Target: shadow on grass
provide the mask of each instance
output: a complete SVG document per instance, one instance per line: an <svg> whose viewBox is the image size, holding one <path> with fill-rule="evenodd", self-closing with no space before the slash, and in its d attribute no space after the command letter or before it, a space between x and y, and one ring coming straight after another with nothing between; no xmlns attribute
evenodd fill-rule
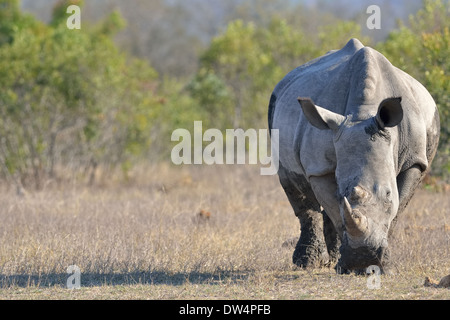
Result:
<svg viewBox="0 0 450 320"><path fill-rule="evenodd" d="M234 272L224 271L212 273L191 272L189 273L170 273L162 271L155 271L151 272L110 273L81 273L80 278L80 287L91 287L109 285L109 286L122 285L134 285L138 284L151 285L163 285L180 286L187 283L194 284L205 284L216 285L224 283L230 284L239 283L248 279L250 272ZM4 289L14 287L28 288L29 287L61 287L66 288L68 280L72 275L68 273L52 273L48 274L31 274L9 275L0 274L0 288Z"/></svg>

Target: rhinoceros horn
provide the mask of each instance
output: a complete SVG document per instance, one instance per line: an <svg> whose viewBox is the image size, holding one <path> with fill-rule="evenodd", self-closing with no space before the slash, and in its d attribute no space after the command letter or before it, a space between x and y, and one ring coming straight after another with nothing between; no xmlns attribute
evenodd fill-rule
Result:
<svg viewBox="0 0 450 320"><path fill-rule="evenodd" d="M367 217L362 214L359 210L352 210L351 206L346 197L344 197L344 204L343 208L344 213L343 217L345 228L348 234L353 237L361 237L365 235L368 231L368 226Z"/></svg>

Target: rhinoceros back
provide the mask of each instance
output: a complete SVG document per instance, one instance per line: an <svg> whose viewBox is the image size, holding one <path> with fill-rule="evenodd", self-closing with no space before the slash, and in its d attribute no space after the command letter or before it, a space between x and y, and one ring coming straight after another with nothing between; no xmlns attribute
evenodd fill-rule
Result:
<svg viewBox="0 0 450 320"><path fill-rule="evenodd" d="M345 116L352 114L353 119L363 120L376 115L379 103L385 98L402 97L405 118L399 127L399 142L398 171L405 170L409 166L417 162L424 170L428 167L427 140L431 136L437 137L439 131L435 104L428 92L420 83L402 71L393 66L383 55L371 48L363 46L357 39L351 39L342 50L332 51L297 68L286 75L274 89L269 106L269 127L280 131L279 155L281 164L286 170L302 174L307 177L324 175L334 172L336 165L336 160L331 130L320 130L310 125L303 113L297 100L298 97L310 97L317 105Z"/></svg>
<svg viewBox="0 0 450 320"><path fill-rule="evenodd" d="M334 50L295 69L286 75L276 86L272 95L269 107L269 127L280 131L280 141L279 150L281 163L287 170L305 175L304 169L300 162L298 151L294 152L294 146L295 132L298 126L306 128L310 127L305 119L297 100L298 96L310 97L318 104L335 112L344 113L345 109L347 92L349 88L350 76L344 72L349 61L354 54L364 46L356 39L351 39L342 50ZM321 136L327 141L331 141L331 133L324 131ZM331 157L333 163L333 152L327 147L322 151ZM328 166L332 171L334 164L329 162ZM318 141L319 145L323 145L325 141Z"/></svg>

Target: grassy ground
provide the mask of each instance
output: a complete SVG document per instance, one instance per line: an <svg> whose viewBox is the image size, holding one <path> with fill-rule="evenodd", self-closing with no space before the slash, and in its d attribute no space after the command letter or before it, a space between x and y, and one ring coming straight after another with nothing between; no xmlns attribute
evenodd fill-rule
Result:
<svg viewBox="0 0 450 320"><path fill-rule="evenodd" d="M5 299L450 299L450 290L423 287L425 275L437 280L450 273L450 198L448 193L433 193L422 189L418 192L397 224L396 232L391 242L395 274L381 276L380 289L369 289L367 283L373 279L365 276L336 275L333 269L299 270L291 264L292 248L282 247L284 241L298 235L299 225L275 176L259 176L259 169L239 166L172 168L156 166L133 172L129 184L120 184L106 181L97 187L56 186L49 183L43 191L19 196L4 186L0 196L0 298ZM70 264L78 266L81 272L81 289L67 290L67 268ZM209 219L197 215L202 210L210 212Z"/></svg>

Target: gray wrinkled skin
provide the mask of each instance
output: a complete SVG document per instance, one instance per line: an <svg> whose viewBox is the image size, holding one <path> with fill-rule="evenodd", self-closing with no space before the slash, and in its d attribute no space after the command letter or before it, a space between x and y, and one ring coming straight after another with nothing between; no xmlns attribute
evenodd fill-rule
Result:
<svg viewBox="0 0 450 320"><path fill-rule="evenodd" d="M325 265L337 260L337 271L362 270L370 265L387 266L389 236L394 221L404 209L430 165L435 154L439 138L439 118L436 106L428 91L417 81L391 64L383 55L371 48L363 46L357 39L351 39L342 50L332 51L291 71L274 89L269 106L269 128L279 130L280 182L300 222L301 228L300 238L293 254L293 263L303 267Z"/></svg>

